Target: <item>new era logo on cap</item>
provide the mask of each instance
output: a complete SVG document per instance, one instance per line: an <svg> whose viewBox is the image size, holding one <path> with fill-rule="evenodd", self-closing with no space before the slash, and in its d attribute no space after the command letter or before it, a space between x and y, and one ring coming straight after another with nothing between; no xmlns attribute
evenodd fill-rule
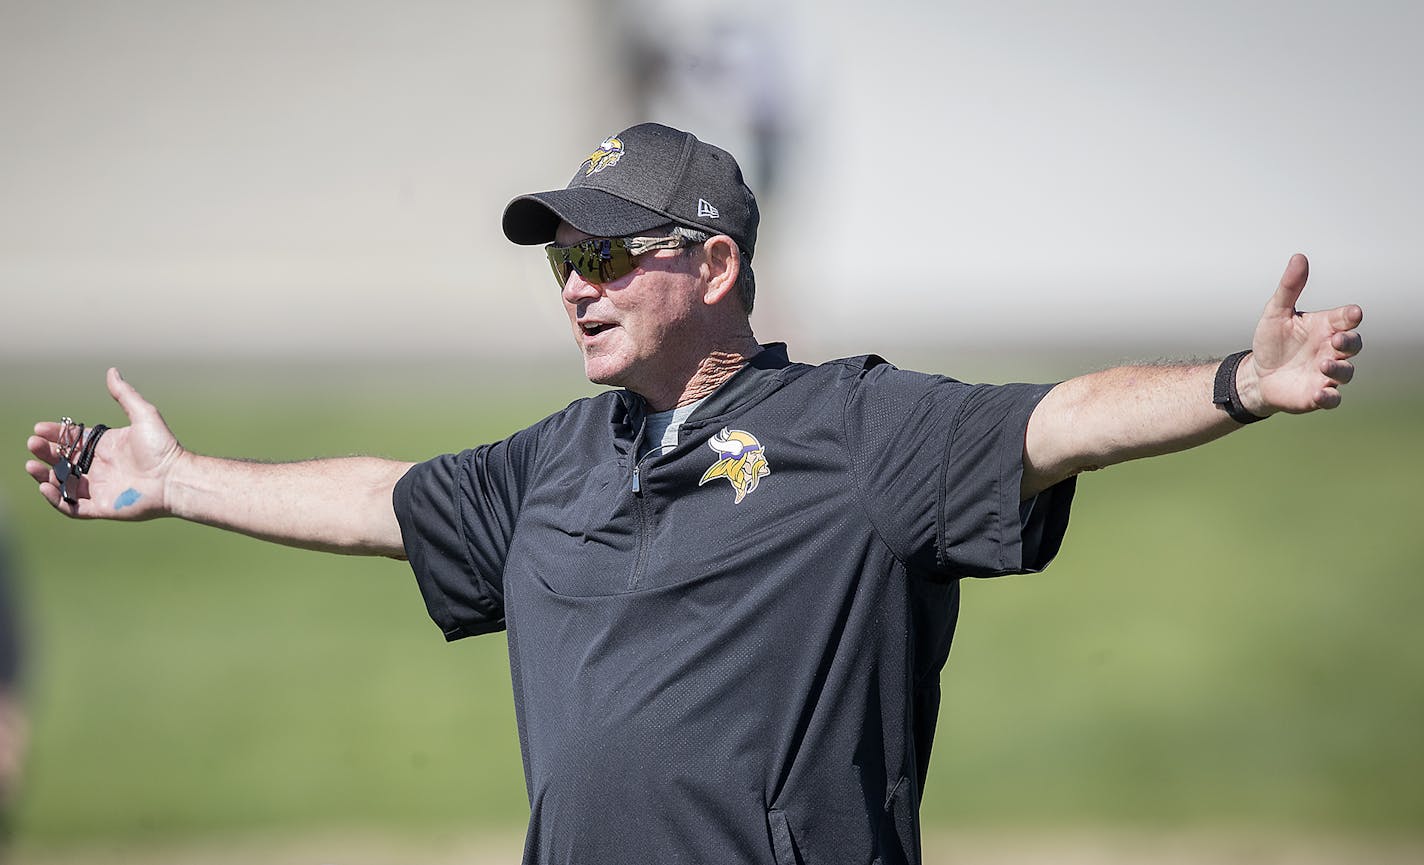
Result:
<svg viewBox="0 0 1424 865"><path fill-rule="evenodd" d="M699 198L697 208L697 214L699 218L710 218L715 219L720 217L720 213L717 208L710 203L706 199Z"/></svg>

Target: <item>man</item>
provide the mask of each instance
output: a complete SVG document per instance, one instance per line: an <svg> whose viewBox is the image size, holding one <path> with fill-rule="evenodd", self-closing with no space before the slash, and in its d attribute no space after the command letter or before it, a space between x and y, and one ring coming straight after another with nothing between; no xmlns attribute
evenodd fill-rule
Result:
<svg viewBox="0 0 1424 865"><path fill-rule="evenodd" d="M132 422L95 443L71 425L38 423L27 468L52 506L73 517L128 519L175 516L305 548L409 558L431 615L449 640L506 628L530 807L526 862L918 862L918 815L961 578L1042 570L1060 547L1078 472L1203 443L1271 414L1335 407L1360 347L1358 306L1300 314L1293 307L1306 282L1306 259L1293 257L1257 328L1252 348L1214 365L1115 369L1052 385L981 386L900 370L871 355L811 367L789 361L784 345L760 345L750 327L758 206L732 156L676 129L645 123L602 141L564 189L515 198L503 215L508 238L546 249L589 379L620 388L576 403L503 441L415 465L361 457L271 466L206 457L182 448L154 408L112 369L107 385Z"/></svg>

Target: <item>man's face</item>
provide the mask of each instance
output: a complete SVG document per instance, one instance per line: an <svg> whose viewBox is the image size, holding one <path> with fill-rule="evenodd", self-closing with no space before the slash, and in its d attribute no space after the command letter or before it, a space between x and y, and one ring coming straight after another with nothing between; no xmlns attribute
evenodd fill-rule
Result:
<svg viewBox="0 0 1424 865"><path fill-rule="evenodd" d="M693 319L704 288L696 267L698 255L685 248L655 251L639 257L632 272L616 280L595 285L572 271L561 294L576 343L583 354L586 376L595 383L628 388L646 396L657 391L665 379L683 371L684 362L700 348L695 337ZM590 236L561 223L555 239L560 246L576 243Z"/></svg>

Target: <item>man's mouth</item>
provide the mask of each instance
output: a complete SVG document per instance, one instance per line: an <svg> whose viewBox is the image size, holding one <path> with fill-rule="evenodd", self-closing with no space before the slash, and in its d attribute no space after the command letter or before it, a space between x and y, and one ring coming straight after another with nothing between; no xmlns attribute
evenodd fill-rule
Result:
<svg viewBox="0 0 1424 865"><path fill-rule="evenodd" d="M602 332L615 326L616 325L600 322L582 322L579 326L585 336L594 336Z"/></svg>

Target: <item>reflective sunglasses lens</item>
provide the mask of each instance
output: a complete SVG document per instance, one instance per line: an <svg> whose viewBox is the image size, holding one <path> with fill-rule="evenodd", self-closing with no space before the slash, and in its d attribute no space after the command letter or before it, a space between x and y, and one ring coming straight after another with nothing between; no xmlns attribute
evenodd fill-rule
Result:
<svg viewBox="0 0 1424 865"><path fill-rule="evenodd" d="M550 246L546 250L548 260L557 282L562 288L566 283L570 268L564 254L565 250L560 249Z"/></svg>
<svg viewBox="0 0 1424 865"><path fill-rule="evenodd" d="M571 271L576 271L588 282L599 284L618 279L632 271L635 266L635 259L622 242L603 238L594 238L568 247L550 246L545 249L557 280L563 287Z"/></svg>

